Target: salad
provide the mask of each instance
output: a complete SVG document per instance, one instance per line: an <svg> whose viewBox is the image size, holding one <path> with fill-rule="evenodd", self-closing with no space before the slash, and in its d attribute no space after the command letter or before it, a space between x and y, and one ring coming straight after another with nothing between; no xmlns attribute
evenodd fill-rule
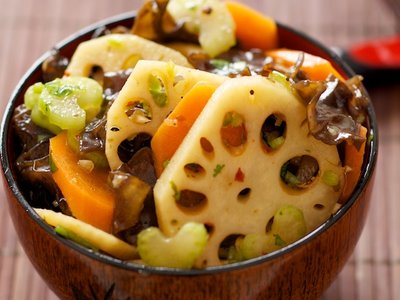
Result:
<svg viewBox="0 0 400 300"><path fill-rule="evenodd" d="M280 48L276 22L239 3L214 0L147 0L138 12L132 27L101 28L94 33L92 39L81 43L70 58L63 57L56 49L42 65L43 80L32 85L26 91L23 104L16 108L12 121L20 143L20 153L16 162L25 195L41 218L60 235L77 243L91 251L98 251L128 262L160 267L183 268L203 268L255 258L286 246L301 238L327 220L349 197L357 184L361 172L365 145L368 138L367 97L361 83L362 77L343 78L327 60L301 51Z"/></svg>

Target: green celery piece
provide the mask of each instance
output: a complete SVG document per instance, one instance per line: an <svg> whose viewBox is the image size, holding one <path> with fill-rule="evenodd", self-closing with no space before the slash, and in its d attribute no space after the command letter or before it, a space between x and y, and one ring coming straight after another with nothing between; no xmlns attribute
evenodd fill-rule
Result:
<svg viewBox="0 0 400 300"><path fill-rule="evenodd" d="M282 247L287 245L286 241L283 240L279 234L275 234L273 235L275 239L275 245L279 247Z"/></svg>
<svg viewBox="0 0 400 300"><path fill-rule="evenodd" d="M103 99L102 92L102 88L97 82L92 79L83 77L66 77L61 79L59 78L45 84L43 89L37 102L38 107L43 116L47 118L46 122L56 126L63 130L69 130L77 132L81 131L85 126L87 121L96 116L100 110Z"/></svg>
<svg viewBox="0 0 400 300"><path fill-rule="evenodd" d="M223 70L229 68L230 64L230 62L226 60L222 59L212 59L209 61L212 66L220 70Z"/></svg>
<svg viewBox="0 0 400 300"><path fill-rule="evenodd" d="M287 245L295 241L304 236L307 232L307 230L303 212L299 209L292 205L285 205L278 210L274 216L274 220L271 229L271 233L275 239L279 239L279 241L284 241Z"/></svg>
<svg viewBox="0 0 400 300"><path fill-rule="evenodd" d="M288 170L285 174L284 178L286 183L288 183L288 185L294 187L298 187L301 183L298 178L294 174L289 171Z"/></svg>
<svg viewBox="0 0 400 300"><path fill-rule="evenodd" d="M70 148L77 154L80 154L80 146L79 133L81 132L77 132L70 130L67 133L67 143Z"/></svg>
<svg viewBox="0 0 400 300"><path fill-rule="evenodd" d="M223 121L223 125L224 127L228 126L237 127L242 126L242 125L244 122L244 117L239 114L235 112L229 112L225 114Z"/></svg>
<svg viewBox="0 0 400 300"><path fill-rule="evenodd" d="M155 103L160 107L164 107L167 103L167 94L164 83L163 83L162 79L155 75L151 74L149 77L148 81L149 87L149 91L152 96Z"/></svg>
<svg viewBox="0 0 400 300"><path fill-rule="evenodd" d="M209 61L212 66L218 70L217 74L227 76L232 73L240 73L246 68L247 64L246 62L242 61L229 62L229 61L222 59L215 58L217 59L212 59Z"/></svg>
<svg viewBox="0 0 400 300"><path fill-rule="evenodd" d="M248 234L244 236L244 237L238 244L239 251L242 255L243 259L249 259L257 257L267 253L270 244L272 243L271 236L266 234Z"/></svg>
<svg viewBox="0 0 400 300"><path fill-rule="evenodd" d="M242 254L243 259L249 259L257 257L264 254L269 253L290 244L304 236L307 232L307 230L303 214L301 210L291 205L285 205L279 209L274 215L272 226L269 232L265 234L248 234L236 243L238 250L236 250Z"/></svg>
<svg viewBox="0 0 400 300"><path fill-rule="evenodd" d="M47 116L42 113L39 108L38 105L34 105L31 111L31 118L34 124L35 124L50 131L55 134L57 134L61 132L61 128L56 125L50 123L50 122Z"/></svg>
<svg viewBox="0 0 400 300"><path fill-rule="evenodd" d="M79 107L83 109L87 116L87 120L89 120L96 116L100 110L103 99L102 92L103 94L103 90L100 84L91 78L75 76L65 77L61 79L55 79L54 81L44 84L49 93L56 98L61 99L66 99L75 98Z"/></svg>
<svg viewBox="0 0 400 300"><path fill-rule="evenodd" d="M220 172L221 174L221 172L225 166L224 164L220 165L222 164L217 164L213 171L213 177L216 177Z"/></svg>
<svg viewBox="0 0 400 300"><path fill-rule="evenodd" d="M329 186L330 186L334 188L338 186L340 182L339 175L333 171L331 170L327 170L323 173L322 178L323 182Z"/></svg>
<svg viewBox="0 0 400 300"><path fill-rule="evenodd" d="M175 183L172 181L171 180L170 185L172 190L174 194L172 195L174 195L174 199L177 201L179 201L181 196L181 194Z"/></svg>
<svg viewBox="0 0 400 300"><path fill-rule="evenodd" d="M79 88L78 86L73 85L64 83L63 79L58 78L54 80L45 84L45 87L49 93L50 94L55 97L60 98L60 99L65 98L73 94L75 90Z"/></svg>
<svg viewBox="0 0 400 300"><path fill-rule="evenodd" d="M38 103L38 106L43 115L47 117L49 122L59 127L63 130L69 130L78 131L82 130L85 126L86 122L86 114L84 110L79 106L75 97L69 97L61 98L56 98L55 94L49 93L48 89L45 89L42 93Z"/></svg>
<svg viewBox="0 0 400 300"><path fill-rule="evenodd" d="M78 104L86 113L86 120L88 121L92 119L100 112L103 99L103 89L101 85L96 81L90 78L84 77L67 77L63 79L63 83L67 85L77 86L78 87L74 92L77 99Z"/></svg>
<svg viewBox="0 0 400 300"><path fill-rule="evenodd" d="M268 78L274 81L279 83L292 93L292 88L291 83L289 78L283 74L277 71L273 70L269 75Z"/></svg>
<svg viewBox="0 0 400 300"><path fill-rule="evenodd" d="M208 234L204 225L199 223L189 222L182 226L175 236L171 237L165 237L157 227L150 227L142 231L138 234L137 247L140 256L144 263L151 266L190 269L188 268L192 268L196 260L203 252L208 240Z"/></svg>
<svg viewBox="0 0 400 300"><path fill-rule="evenodd" d="M239 247L231 246L230 246L227 251L227 258L226 256L227 261L231 263L238 262L244 260L243 254L242 254L238 248Z"/></svg>
<svg viewBox="0 0 400 300"><path fill-rule="evenodd" d="M283 136L278 136L280 137L275 138L270 141L269 141L268 145L273 149L277 149L279 147L284 143L285 139Z"/></svg>
<svg viewBox="0 0 400 300"><path fill-rule="evenodd" d="M40 95L44 87L43 83L39 82L30 86L27 90L24 95L24 103L27 108L31 110L36 106L39 100Z"/></svg>
<svg viewBox="0 0 400 300"><path fill-rule="evenodd" d="M296 97L299 98L297 91L293 88L292 84L293 80L289 78L285 75L275 70L274 70L269 74L268 78L273 81L279 83L292 94Z"/></svg>
<svg viewBox="0 0 400 300"><path fill-rule="evenodd" d="M374 139L374 135L375 134L371 133L368 135L367 142L369 143L373 141Z"/></svg>

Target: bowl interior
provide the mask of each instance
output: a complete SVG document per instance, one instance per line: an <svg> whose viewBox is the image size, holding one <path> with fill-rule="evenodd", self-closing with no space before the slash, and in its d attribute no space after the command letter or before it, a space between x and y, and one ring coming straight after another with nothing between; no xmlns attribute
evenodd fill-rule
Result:
<svg viewBox="0 0 400 300"><path fill-rule="evenodd" d="M20 81L13 93L6 108L1 125L1 150L0 154L5 181L15 197L27 212L27 217L34 219L47 233L66 245L83 254L108 264L127 269L166 274L192 274L227 271L248 266L276 258L304 245L308 240L312 239L326 230L346 213L357 200L371 178L376 161L378 140L376 117L371 103L369 109L369 130L374 138L368 141L365 156L362 176L356 189L350 199L339 209L335 215L305 237L275 252L250 260L223 266L211 267L204 270L178 270L163 268L150 267L134 264L128 264L105 255L91 252L80 246L56 235L52 229L40 219L22 193L17 180L18 176L14 164L18 152L11 123L13 112L16 106L22 103L24 94L27 88L34 83L42 79L41 63L50 55L50 50L37 60ZM329 60L338 71L346 78L354 75L351 69L333 52L318 42L302 33L282 24L278 24L279 32L280 47L302 50ZM96 29L105 26L111 29L117 25L131 26L134 19L134 14L128 13L111 18L88 27L68 38L55 46L63 56L71 57L75 49L79 43L90 38Z"/></svg>

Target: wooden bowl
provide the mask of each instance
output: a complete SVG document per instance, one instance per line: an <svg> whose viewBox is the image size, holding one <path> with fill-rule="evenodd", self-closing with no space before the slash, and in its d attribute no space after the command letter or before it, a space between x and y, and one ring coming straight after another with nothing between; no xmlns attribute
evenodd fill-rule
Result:
<svg viewBox="0 0 400 300"><path fill-rule="evenodd" d="M1 158L4 182L10 214L22 245L31 262L52 290L62 299L276 299L316 299L332 282L343 267L351 254L359 238L365 222L369 205L375 164L377 159L377 124L372 104L369 108L370 129L375 139L368 142L362 176L356 189L347 203L340 208L337 213L311 233L294 243L278 251L247 261L200 270L181 270L151 267L127 263L98 253L93 253L78 245L55 234L52 228L40 219L21 192L14 163L16 158L14 131L10 124L14 108L23 101L24 91L32 84L41 80L41 64L51 53L46 53L29 69L12 94L3 118L1 130ZM279 24L280 46L302 50L328 59L341 74L348 77L353 75L352 71L330 50L302 33L283 25ZM117 25L131 26L134 19L134 14L125 14L107 20L84 29L56 46L63 55L70 57L79 43L90 38L95 29L102 26L113 27Z"/></svg>

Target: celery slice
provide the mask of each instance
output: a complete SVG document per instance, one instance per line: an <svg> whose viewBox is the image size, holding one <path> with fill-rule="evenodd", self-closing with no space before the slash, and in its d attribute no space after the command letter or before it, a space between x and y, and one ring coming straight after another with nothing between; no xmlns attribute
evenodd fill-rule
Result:
<svg viewBox="0 0 400 300"><path fill-rule="evenodd" d="M43 83L39 82L30 86L25 93L24 98L24 102L25 106L29 109L31 109L36 106L39 100L40 95L44 87Z"/></svg>
<svg viewBox="0 0 400 300"><path fill-rule="evenodd" d="M176 268L191 268L203 252L208 240L208 234L204 225L199 223L190 222L183 225L176 235L172 237L165 237L157 227L149 227L138 234L137 248L140 256L145 263L152 266L158 266Z"/></svg>
<svg viewBox="0 0 400 300"><path fill-rule="evenodd" d="M165 85L160 77L156 76L157 75L150 74L149 77L149 91L152 96L155 103L160 107L164 107L167 103L168 98L167 97L167 93L165 87Z"/></svg>
<svg viewBox="0 0 400 300"><path fill-rule="evenodd" d="M331 170L326 170L323 174L322 179L324 183L334 188L339 186L340 182L340 179L338 174Z"/></svg>
<svg viewBox="0 0 400 300"><path fill-rule="evenodd" d="M237 243L237 251L242 254L243 259L249 259L257 257L264 254L269 253L290 244L304 236L307 232L307 230L303 214L301 210L291 205L286 205L282 207L275 213L271 230L266 234L248 234Z"/></svg>
<svg viewBox="0 0 400 300"><path fill-rule="evenodd" d="M78 131L82 130L85 126L86 118L86 114L84 110L78 105L76 98L66 93L67 96L64 98L56 98L55 95L48 91L48 89L44 89L39 100L38 105L40 110L48 119L50 123L55 125L59 127L64 130L71 130Z"/></svg>
<svg viewBox="0 0 400 300"><path fill-rule="evenodd" d="M41 83L36 83L28 88L24 96L24 102L27 108L31 109L32 119L35 124L51 131L56 134L62 130L69 130L77 132L81 131L85 126L87 121L89 121L97 115L100 111L103 99L103 92L102 88L97 82L92 79L84 77L66 77L61 79L59 78L45 84Z"/></svg>
<svg viewBox="0 0 400 300"><path fill-rule="evenodd" d="M55 134L58 134L60 131L61 133L61 128L56 125L50 123L50 122L47 116L42 113L39 108L38 105L34 105L31 111L31 118L34 124L35 124L50 131Z"/></svg>

